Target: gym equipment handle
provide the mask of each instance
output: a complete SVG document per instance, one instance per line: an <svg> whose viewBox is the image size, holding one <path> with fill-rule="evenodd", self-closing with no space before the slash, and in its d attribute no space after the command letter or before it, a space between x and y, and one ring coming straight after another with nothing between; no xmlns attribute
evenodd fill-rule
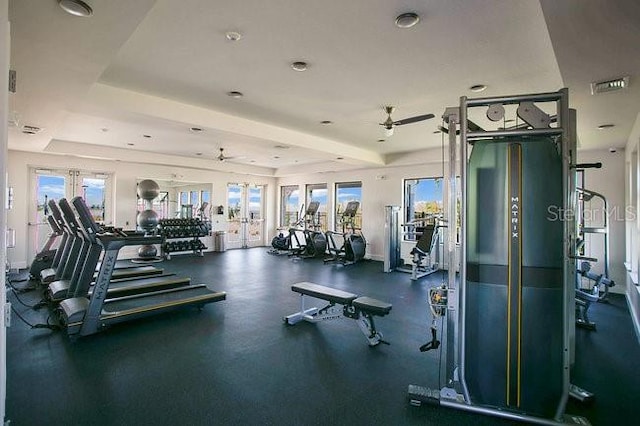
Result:
<svg viewBox="0 0 640 426"><path fill-rule="evenodd" d="M574 168L579 169L595 168L599 169L602 167L602 163L601 162L598 162L594 163L581 163L575 164Z"/></svg>

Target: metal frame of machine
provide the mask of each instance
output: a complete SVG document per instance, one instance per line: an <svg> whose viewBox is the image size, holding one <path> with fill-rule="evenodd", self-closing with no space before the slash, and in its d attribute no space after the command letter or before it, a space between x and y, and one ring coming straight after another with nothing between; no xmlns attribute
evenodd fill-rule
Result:
<svg viewBox="0 0 640 426"><path fill-rule="evenodd" d="M582 417L565 415L564 411L571 391L580 390L570 384L570 368L573 354L574 328L573 324L576 263L575 240L577 233L575 218L568 214L562 221L562 302L562 332L559 358L562 364L561 393L552 419L531 414L508 403L510 390L508 375L505 387L507 404L503 406L493 406L476 402L470 393L466 373L467 363L465 345L469 337L465 319L468 304L473 302L467 299L466 289L467 275L467 206L469 198L467 187L468 171L468 145L481 140L493 140L514 137L522 138L541 137L554 138L562 164L562 209L574 212L576 207L575 156L576 147L575 124L575 111L569 110L568 89L563 89L557 92L473 99L461 96L459 107L447 108L443 116L444 121L449 123L448 224L456 223L456 174L460 173L461 197L460 276L458 281L454 272L449 274L448 283L429 296L432 311L446 317L443 349L444 367L440 369L440 381L442 388L434 389L413 385L409 385L409 397L412 404L417 405L424 402L516 420L549 425L572 424L589 425L588 421ZM470 124L468 120L469 108L485 107L487 119L494 122L504 119L505 107L518 106L517 115L527 124L510 129L502 128L486 131ZM456 265L456 234L450 231L444 249L450 265ZM551 127L552 118L535 104L552 102L556 105L556 127ZM510 205L515 205L518 211L520 201L514 201L513 194L509 189ZM510 211L509 229L513 226L514 212ZM456 136L458 125L460 137L459 154ZM513 238L509 238L509 245L513 244ZM516 211L516 223L520 220Z"/></svg>

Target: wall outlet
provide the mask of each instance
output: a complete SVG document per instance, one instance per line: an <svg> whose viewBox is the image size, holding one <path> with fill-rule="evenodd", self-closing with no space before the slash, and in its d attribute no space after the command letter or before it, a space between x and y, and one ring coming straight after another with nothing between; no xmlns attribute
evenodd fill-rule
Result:
<svg viewBox="0 0 640 426"><path fill-rule="evenodd" d="M7 328L11 326L11 304L10 302L6 302L4 307L4 311L5 327Z"/></svg>

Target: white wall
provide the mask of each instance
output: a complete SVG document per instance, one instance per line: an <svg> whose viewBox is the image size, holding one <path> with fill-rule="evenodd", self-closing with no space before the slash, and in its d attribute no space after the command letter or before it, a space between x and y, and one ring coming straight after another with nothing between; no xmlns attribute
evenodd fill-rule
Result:
<svg viewBox="0 0 640 426"><path fill-rule="evenodd" d="M589 163L602 162L602 169L586 169L585 174L585 188L600 193L606 197L608 204L608 212L610 231L609 235L610 255L610 275L616 284L610 291L618 293L625 293L626 289L625 248L625 229L626 225L625 204L625 155L624 150L621 149L614 153L604 150L578 151L578 163ZM591 235L586 238L591 241L592 250L584 254L598 259L598 263L592 263L593 271L599 274L604 272L604 257L602 239L599 235ZM604 213L600 211L593 211L592 214L599 217ZM599 205L594 202L592 208L597 210Z"/></svg>
<svg viewBox="0 0 640 426"><path fill-rule="evenodd" d="M7 151L8 95L7 84L8 80L10 37L8 18L8 0L0 0L0 83L0 128L0 243L0 264L4 268L6 260L6 245L5 238L7 225L5 208L6 198L5 189L7 185ZM4 312L6 302L5 271L0 274L0 419L4 424L5 414L6 388L6 334Z"/></svg>
<svg viewBox="0 0 640 426"><path fill-rule="evenodd" d="M111 161L88 159L65 156L14 151L9 151L8 157L9 184L15 188L15 207L8 215L8 226L16 230L17 246L8 253L12 267L25 268L28 264L28 229L27 222L30 199L29 167L48 168L68 168L86 170L113 174L114 225L126 228L134 227L136 218L136 182L141 177L147 178L169 179L171 175L179 175L182 181L212 183L212 206L224 205L226 210L226 189L229 182L245 182L266 185L266 210L267 214L265 243L269 244L276 226L276 179L274 178L215 171L133 163L122 161ZM213 215L212 220L214 230L226 230L225 216Z"/></svg>

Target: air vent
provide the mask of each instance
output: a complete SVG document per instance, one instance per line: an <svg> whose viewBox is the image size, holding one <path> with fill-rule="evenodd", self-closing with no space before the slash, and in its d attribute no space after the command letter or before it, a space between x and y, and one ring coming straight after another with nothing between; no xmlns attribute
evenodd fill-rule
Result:
<svg viewBox="0 0 640 426"><path fill-rule="evenodd" d="M34 135L42 131L42 129L36 126L24 125L22 128L22 133L32 135Z"/></svg>
<svg viewBox="0 0 640 426"><path fill-rule="evenodd" d="M593 95L608 92L620 90L628 88L629 84L629 76L623 77L611 80L591 83L591 94Z"/></svg>

